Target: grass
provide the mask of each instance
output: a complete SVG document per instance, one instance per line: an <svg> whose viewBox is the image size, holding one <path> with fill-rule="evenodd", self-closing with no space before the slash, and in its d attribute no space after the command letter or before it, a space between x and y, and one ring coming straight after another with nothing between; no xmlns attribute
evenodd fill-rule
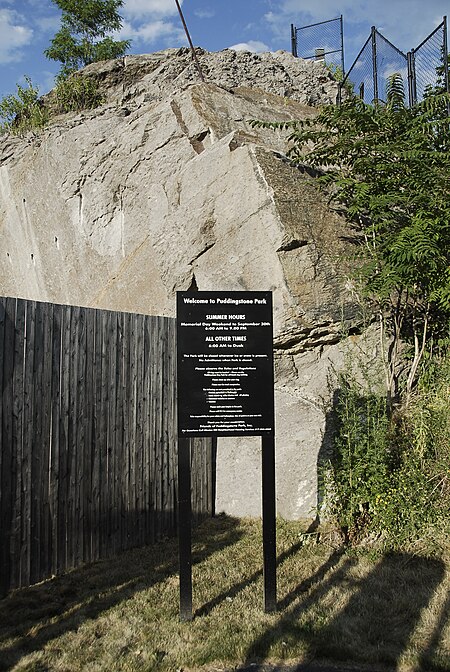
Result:
<svg viewBox="0 0 450 672"><path fill-rule="evenodd" d="M278 520L278 612L272 615L263 613L261 522L220 517L207 521L195 530L193 543L194 621L182 624L178 617L177 540L167 540L153 547L128 552L111 561L100 562L33 587L16 591L0 602L0 669L31 672L134 671L221 670L255 662L339 661L373 669L418 670L443 672L450 669L449 581L450 557L446 550L434 558L415 552L385 556L370 552L350 552L332 543L330 535L305 532L305 525Z"/></svg>

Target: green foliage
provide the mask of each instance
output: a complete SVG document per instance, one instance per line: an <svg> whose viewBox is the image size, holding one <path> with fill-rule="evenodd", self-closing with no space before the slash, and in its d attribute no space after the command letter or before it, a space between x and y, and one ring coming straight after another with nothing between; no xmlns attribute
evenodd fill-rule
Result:
<svg viewBox="0 0 450 672"><path fill-rule="evenodd" d="M450 355L448 351L450 315L450 94L436 90L413 108L406 108L402 77L395 73L388 81L385 104L368 105L353 96L340 105L323 107L314 119L288 122L251 122L255 126L288 130L289 154L294 163L314 168L321 176L318 180L333 200L340 202L360 233L354 256L354 286L379 322L382 357L386 376L386 395L376 393L358 384L351 374L342 375L335 409L338 427L332 456L324 469L325 509L336 521L349 542L366 538L382 540L384 548L396 549L448 524L450 505Z"/></svg>
<svg viewBox="0 0 450 672"><path fill-rule="evenodd" d="M402 76L398 73L394 73L387 79L387 107L392 111L397 111L402 110L405 106L405 94L403 80Z"/></svg>
<svg viewBox="0 0 450 672"><path fill-rule="evenodd" d="M338 423L338 429L335 441L334 454L326 470L328 482L327 489L330 494L331 513L348 539L354 539L369 524L377 494L385 489L388 476L386 457L387 451L387 429L388 423L385 399L373 393L365 393L355 381L346 376L340 376L340 390L336 408Z"/></svg>
<svg viewBox="0 0 450 672"><path fill-rule="evenodd" d="M396 400L401 392L398 376L401 340L410 344L409 362L405 383L405 400L409 402L425 352L448 332L450 313L450 120L447 110L450 99L448 93L431 96L412 109L405 108L401 78L395 74L389 82L386 105L373 107L356 98L347 99L340 107L325 106L314 119L283 123L253 124L288 129L291 159L298 164L306 164L323 172L320 181L325 188L333 187L333 198L345 206L349 217L361 231L361 243L358 248L355 276L356 284L379 319L383 334L394 340L386 351L386 385L389 397Z"/></svg>
<svg viewBox="0 0 450 672"><path fill-rule="evenodd" d="M66 79L60 79L55 88L55 106L57 112L65 113L73 111L79 111L85 109L91 109L96 107L104 102L104 97L98 87L97 83L93 79L85 77L80 77L74 75Z"/></svg>
<svg viewBox="0 0 450 672"><path fill-rule="evenodd" d="M62 64L60 77L65 78L70 74L91 63L122 56L128 49L130 41L115 41L107 34L113 31L119 30L123 22L117 11L123 6L123 0L69 0L51 0L62 10L61 27L54 37L49 48L44 52L47 58L58 61Z"/></svg>
<svg viewBox="0 0 450 672"><path fill-rule="evenodd" d="M425 536L428 529L446 529L450 507L450 352L434 360L429 365L407 410L389 415L385 399L364 389L348 374L341 376L339 397L336 407L338 426L333 455L325 469L325 480L328 493L328 511L350 543L374 537L382 541L384 549L398 549Z"/></svg>
<svg viewBox="0 0 450 672"><path fill-rule="evenodd" d="M337 64L331 63L325 63L326 66L337 82L342 82L344 78L344 74L341 66Z"/></svg>
<svg viewBox="0 0 450 672"><path fill-rule="evenodd" d="M22 135L30 131L35 131L45 126L48 120L48 112L39 99L39 92L38 88L33 86L31 79L25 76L27 86L17 85L17 94L9 94L0 101L0 118L3 120L0 126L1 132L10 132L16 135Z"/></svg>

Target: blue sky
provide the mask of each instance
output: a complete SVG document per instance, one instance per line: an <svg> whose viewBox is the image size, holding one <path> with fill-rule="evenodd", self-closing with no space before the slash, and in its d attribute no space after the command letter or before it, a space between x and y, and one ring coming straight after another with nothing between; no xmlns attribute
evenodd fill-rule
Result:
<svg viewBox="0 0 450 672"><path fill-rule="evenodd" d="M300 27L343 15L345 64L348 70L368 36L372 25L376 26L384 36L405 52L417 46L440 22L450 7L448 0L348 0L183 0L182 7L194 44L211 51L218 51L229 47L246 48L252 51L290 50L290 24ZM51 0L0 0L0 97L16 91L16 82L24 83L24 75L28 75L43 94L50 89L60 65L46 59L43 54L60 24L60 10ZM120 13L123 19L123 26L120 37L133 40L129 53L135 54L152 52L171 47L179 47L187 43L174 0L125 0Z"/></svg>

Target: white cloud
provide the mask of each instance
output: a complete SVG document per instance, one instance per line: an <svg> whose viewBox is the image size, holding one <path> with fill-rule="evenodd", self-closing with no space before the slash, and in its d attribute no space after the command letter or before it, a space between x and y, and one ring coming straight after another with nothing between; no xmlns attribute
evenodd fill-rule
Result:
<svg viewBox="0 0 450 672"><path fill-rule="evenodd" d="M257 53L265 52L269 51L269 47L265 44L263 42L250 40L250 41L243 43L238 43L228 48L236 51L247 51Z"/></svg>
<svg viewBox="0 0 450 672"><path fill-rule="evenodd" d="M194 12L195 16L196 16L201 19L209 19L214 17L216 13L212 10L208 9L199 9Z"/></svg>
<svg viewBox="0 0 450 672"><path fill-rule="evenodd" d="M174 0L125 0L122 11L123 15L128 18L140 19L151 16L166 17L172 16L179 13ZM182 4L183 0L180 0L180 5Z"/></svg>
<svg viewBox="0 0 450 672"><path fill-rule="evenodd" d="M61 25L61 20L59 15L52 15L54 16L40 17L36 18L35 24L43 34L54 33L58 31Z"/></svg>
<svg viewBox="0 0 450 672"><path fill-rule="evenodd" d="M346 25L350 31L364 23L368 26L368 36L371 25L375 25L383 34L399 48L405 51L417 46L442 21L442 17L448 13L448 0L429 0L425 3L421 0L379 0L375 3L367 0L341 0L337 6L335 0L323 0L319 3L315 0L283 0L278 3L271 3L272 11L265 15L265 19L274 35L281 39L289 30L290 22L298 27L335 18L342 14L344 23L344 38L346 39Z"/></svg>
<svg viewBox="0 0 450 672"><path fill-rule="evenodd" d="M121 39L131 39L136 42L152 44L160 40L170 41L185 44L185 35L184 31L172 23L161 20L151 22L143 23L135 26L129 22L124 22L123 26L118 35Z"/></svg>
<svg viewBox="0 0 450 672"><path fill-rule="evenodd" d="M37 82L37 86L39 90L39 94L43 95L52 89L55 85L55 73L45 70L39 72L39 78Z"/></svg>
<svg viewBox="0 0 450 672"><path fill-rule="evenodd" d="M31 42L33 35L33 31L24 24L23 20L16 12L5 9L0 9L0 63L6 63L18 61L22 60L22 55L21 48L27 45Z"/></svg>

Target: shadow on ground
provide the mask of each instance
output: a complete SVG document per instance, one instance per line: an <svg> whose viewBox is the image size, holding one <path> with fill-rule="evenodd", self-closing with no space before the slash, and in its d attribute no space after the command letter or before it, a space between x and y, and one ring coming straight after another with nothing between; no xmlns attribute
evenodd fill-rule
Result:
<svg viewBox="0 0 450 672"><path fill-rule="evenodd" d="M372 666L371 669L397 669L425 609L444 579L445 573L444 563L436 559L424 558L402 553L394 553L380 559L369 573L361 578L354 570L359 560L338 550L333 552L315 574L301 581L295 589L279 598L278 602L279 618L254 641L248 649L246 657L246 666L269 659L271 650L304 642L308 660L350 661ZM418 670L444 672L450 669L445 663L436 662L435 656L448 619L449 602L447 601L435 619L434 629L422 650ZM329 604L333 610L333 597L343 586L350 597L331 619L323 615L324 626L310 614L317 603Z"/></svg>
<svg viewBox="0 0 450 672"><path fill-rule="evenodd" d="M152 546L122 553L112 560L105 560L73 571L37 585L15 591L0 602L0 671L9 670L25 656L44 647L51 640L67 632L77 630L84 621L94 619L115 605L130 598L138 591L148 588L172 575L178 574L178 544L176 539L167 539ZM203 522L199 531L193 530L193 563L199 563L217 551L238 541L243 533L237 520L226 516L221 516ZM9 646L8 640L14 640Z"/></svg>

